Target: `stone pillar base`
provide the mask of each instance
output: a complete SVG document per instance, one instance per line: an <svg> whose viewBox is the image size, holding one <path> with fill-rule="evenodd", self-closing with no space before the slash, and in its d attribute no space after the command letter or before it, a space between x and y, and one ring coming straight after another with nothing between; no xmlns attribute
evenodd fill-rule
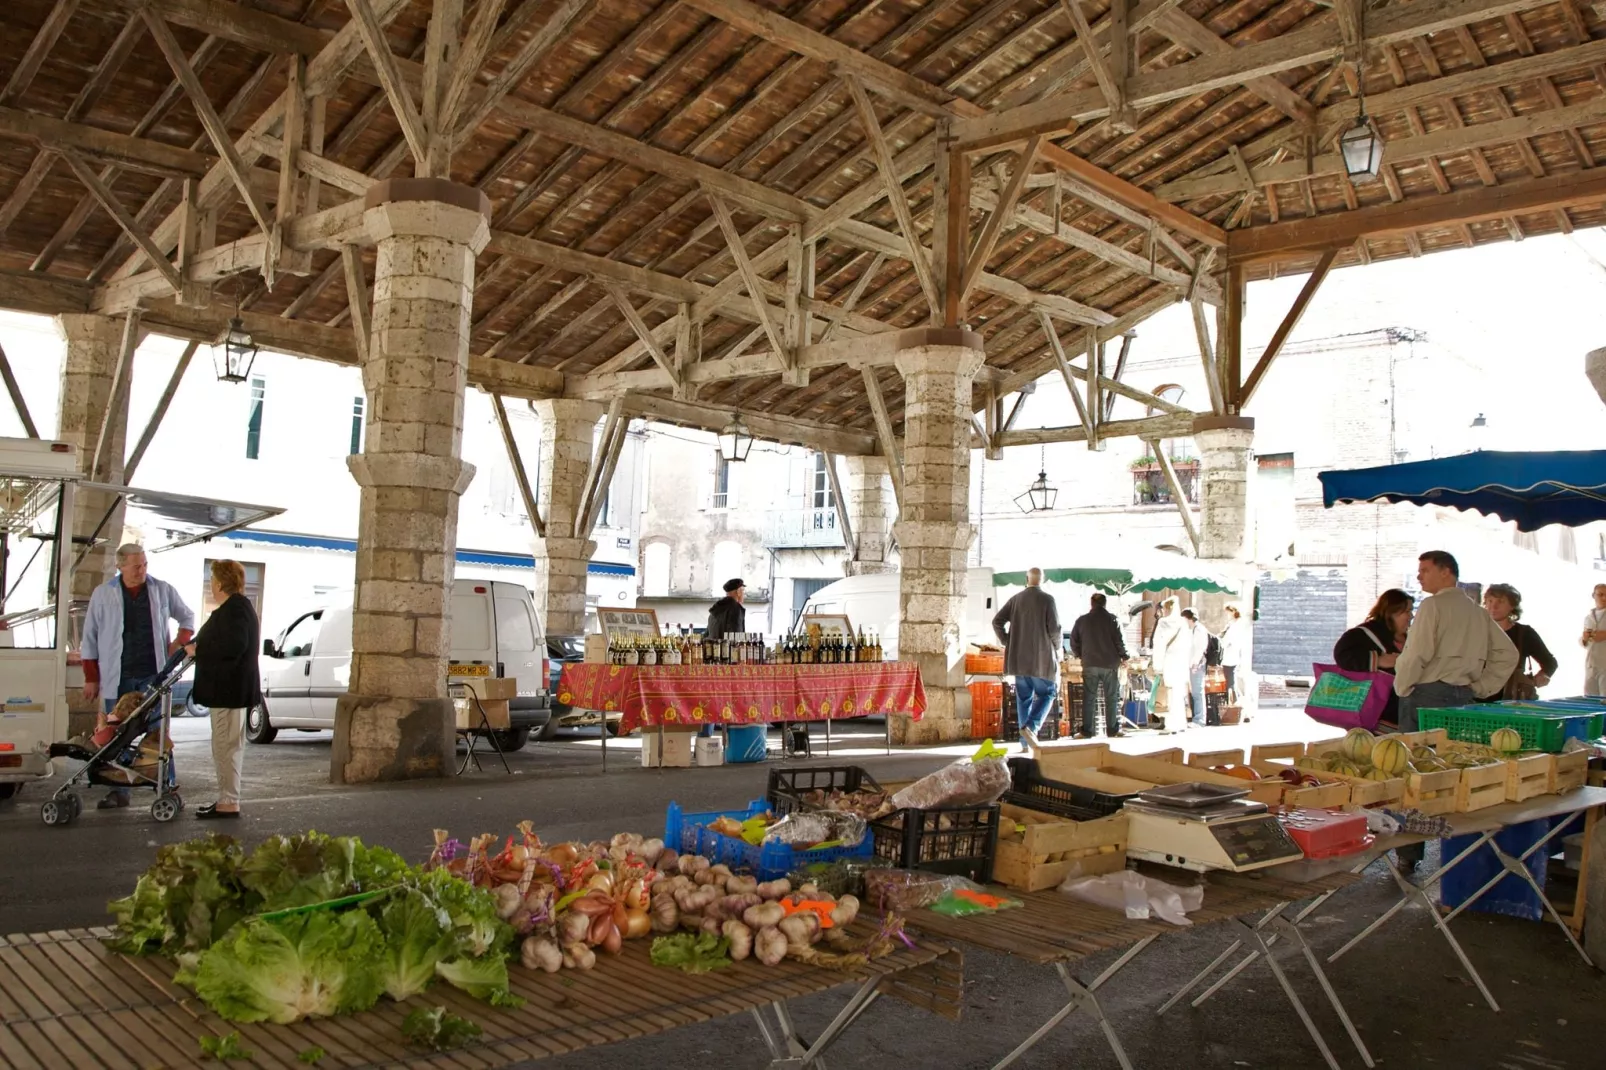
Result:
<svg viewBox="0 0 1606 1070"><path fill-rule="evenodd" d="M971 697L967 688L954 688L928 685L925 690L928 706L921 720L915 721L907 717L895 717L892 724L892 743L899 745L913 746L941 744L966 741L970 738L971 720Z"/></svg>
<svg viewBox="0 0 1606 1070"><path fill-rule="evenodd" d="M337 698L334 743L331 761L331 783L362 783L446 776L451 771L455 740L455 710L450 698L418 699L347 694Z"/></svg>

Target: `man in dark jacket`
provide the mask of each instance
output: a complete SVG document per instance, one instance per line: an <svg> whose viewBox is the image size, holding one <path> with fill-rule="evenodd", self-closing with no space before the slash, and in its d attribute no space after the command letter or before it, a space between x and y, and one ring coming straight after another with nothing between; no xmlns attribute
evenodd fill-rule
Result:
<svg viewBox="0 0 1606 1070"><path fill-rule="evenodd" d="M996 636L1005 648L1005 675L1015 676L1017 712L1023 750L1028 751L1037 743L1036 732L1053 706L1057 691L1057 666L1061 632L1055 600L1041 589L1041 569L1033 568L1027 572L1027 588L1010 599L1001 607L992 622Z"/></svg>
<svg viewBox="0 0 1606 1070"><path fill-rule="evenodd" d="M708 616L706 632L708 638L717 639L732 634L745 632L745 609L743 605L745 594L745 584L741 578L732 578L723 585L725 596L711 606Z"/></svg>
<svg viewBox="0 0 1606 1070"><path fill-rule="evenodd" d="M1104 701L1106 734L1110 737L1120 737L1120 702L1119 669L1128 657L1118 620L1106 610L1106 595L1096 593L1092 596L1090 611L1077 619L1070 634L1071 654L1081 660L1083 671L1083 705L1080 735L1085 738L1093 737L1098 697L1101 693Z"/></svg>

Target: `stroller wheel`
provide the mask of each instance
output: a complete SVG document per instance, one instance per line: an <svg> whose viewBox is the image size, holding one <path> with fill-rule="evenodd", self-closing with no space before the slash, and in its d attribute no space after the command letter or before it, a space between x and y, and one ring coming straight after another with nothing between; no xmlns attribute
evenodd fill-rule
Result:
<svg viewBox="0 0 1606 1070"><path fill-rule="evenodd" d="M53 798L45 801L41 806L41 818L46 825L65 825L71 822L73 814L70 804L63 800Z"/></svg>
<svg viewBox="0 0 1606 1070"><path fill-rule="evenodd" d="M164 823L170 821L176 817L182 807L181 799L176 795L164 795L157 798L151 805L151 814L156 821Z"/></svg>
<svg viewBox="0 0 1606 1070"><path fill-rule="evenodd" d="M71 818L75 818L81 814L82 810L82 799L77 793L70 793L65 796L65 801L69 804L70 810Z"/></svg>

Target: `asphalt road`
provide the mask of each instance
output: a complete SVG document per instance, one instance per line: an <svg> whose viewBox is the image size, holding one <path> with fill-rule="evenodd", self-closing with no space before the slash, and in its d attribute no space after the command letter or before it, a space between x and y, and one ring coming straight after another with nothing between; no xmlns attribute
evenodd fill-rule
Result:
<svg viewBox="0 0 1606 1070"><path fill-rule="evenodd" d="M686 770L642 770L630 739L610 746L609 771L603 774L595 735L530 746L511 758L511 777L491 758L483 771L446 781L354 788L328 785L329 735L285 733L272 746L247 748L245 818L226 827L249 844L272 834L313 828L386 844L417 861L427 856L434 827L460 834L508 830L527 816L547 840L605 837L619 830L658 831L671 798L689 809L733 808L764 794L767 771L759 765ZM1554 926L1488 915L1464 914L1453 928L1502 1005L1499 1014L1487 1009L1423 908L1409 908L1361 947L1326 968L1379 1067L1595 1070L1606 1065L1606 977L1586 966ZM1135 1066L1142 1068L1299 1068L1323 1066L1319 1053L1264 963L1253 966L1198 1011L1184 1006L1157 1018L1157 1006L1233 939L1226 926L1201 926L1158 941L1100 991L1100 999ZM90 808L69 828L46 828L37 817L44 786L31 786L17 801L0 806L0 932L38 931L103 923L106 900L126 893L159 845L204 831L188 811L171 824L157 825L143 806L105 813ZM1065 1003L1064 990L1050 969L966 948L964 1019L955 1024L891 1000L880 1000L833 1050L832 1067L989 1067ZM767 1060L751 1018L735 1017L549 1061L554 1070L613 1069L620 1065L762 1067ZM1334 896L1305 926L1311 942L1324 957L1395 900L1392 884L1375 868L1364 883ZM1118 1065L1096 1022L1078 1013L1016 1065L1025 1068L1114 1068ZM849 729L844 745L879 778L900 779L926 773L952 758L933 754L879 755L879 727ZM206 721L177 721L179 773L191 808L212 798ZM1344 1068L1363 1066L1302 959L1280 960ZM849 994L841 988L798 1002L794 1013L805 1037L821 1031ZM1076 975L1091 981L1109 957L1079 963Z"/></svg>

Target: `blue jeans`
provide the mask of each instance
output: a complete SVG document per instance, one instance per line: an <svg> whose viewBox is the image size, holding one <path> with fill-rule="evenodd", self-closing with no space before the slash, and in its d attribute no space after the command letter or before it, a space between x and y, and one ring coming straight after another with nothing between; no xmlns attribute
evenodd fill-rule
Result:
<svg viewBox="0 0 1606 1070"><path fill-rule="evenodd" d="M1403 695L1398 697L1398 718L1399 730L1403 732L1413 732L1418 730L1418 709L1450 708L1468 705L1477 700L1470 687L1434 681L1417 684L1409 695Z"/></svg>
<svg viewBox="0 0 1606 1070"><path fill-rule="evenodd" d="M1113 668L1091 667L1083 665L1083 713L1081 734L1090 736L1094 734L1094 728L1097 717L1098 698L1102 693L1104 705L1106 732L1113 737L1120 729L1119 669Z"/></svg>
<svg viewBox="0 0 1606 1070"><path fill-rule="evenodd" d="M110 715L119 699L128 694L143 692L157 680L156 676L121 679L116 697L104 699L105 712ZM151 710L147 715L147 730L155 730L160 718L159 708ZM169 755L168 776L169 787L176 787L176 766ZM131 792L129 787L113 787L109 790L113 796L128 798Z"/></svg>
<svg viewBox="0 0 1606 1070"><path fill-rule="evenodd" d="M1189 690L1192 709L1191 716L1192 723L1199 726L1204 726L1207 722L1204 687L1206 671L1203 667L1190 671L1189 684Z"/></svg>
<svg viewBox="0 0 1606 1070"><path fill-rule="evenodd" d="M1036 733L1053 705L1057 692L1057 682L1051 679L1020 675L1015 676L1015 688L1018 722L1021 731Z"/></svg>

